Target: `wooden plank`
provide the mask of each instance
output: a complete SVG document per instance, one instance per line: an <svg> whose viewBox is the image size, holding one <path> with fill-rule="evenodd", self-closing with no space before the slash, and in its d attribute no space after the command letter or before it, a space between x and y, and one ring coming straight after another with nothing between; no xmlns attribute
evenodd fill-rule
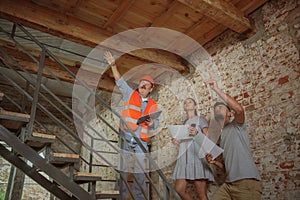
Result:
<svg viewBox="0 0 300 200"><path fill-rule="evenodd" d="M53 157L62 158L71 158L78 159L81 157L77 154L73 154L65 153L51 153L52 158Z"/></svg>
<svg viewBox="0 0 300 200"><path fill-rule="evenodd" d="M2 0L0 3L0 17L7 19L11 21L19 23L41 31L65 38L77 42L75 41L83 40L79 43L89 46L95 46L101 41L106 39L109 33L99 29L95 26L83 21L78 20L73 17L68 17L62 13L56 12L45 7L39 6L26 0L20 2L16 0ZM92 38L89 39L83 37L84 35ZM96 34L94 36L88 33Z"/></svg>
<svg viewBox="0 0 300 200"><path fill-rule="evenodd" d="M113 33L104 29L99 28L99 27L80 20L74 17L65 15L35 4L25 0L21 2L17 0L2 0L0 3L0 17L4 18L17 23L45 32L88 46L94 47L101 43L104 40L113 35ZM173 59L175 57L171 54L156 55L156 52L149 50L136 53L139 51L130 52L127 54L149 62L160 63L162 62L178 71L188 73L189 71L189 67L184 65L185 61L181 58ZM120 52L120 44L117 40L116 43L111 44L108 48L115 49ZM131 43L130 46L134 46L138 43ZM122 37L120 41L123 41Z"/></svg>
<svg viewBox="0 0 300 200"><path fill-rule="evenodd" d="M172 2L172 3L167 6L169 7L166 7L163 13L162 13L154 19L151 25L153 27L159 27L161 26L174 15L174 11L176 10L179 5L179 3L175 1Z"/></svg>
<svg viewBox="0 0 300 200"><path fill-rule="evenodd" d="M222 25L223 24L218 24L217 26L209 30L209 31L202 35L198 38L196 39L200 42L204 44L215 38L215 36L213 35L219 34L225 31L227 28Z"/></svg>
<svg viewBox="0 0 300 200"><path fill-rule="evenodd" d="M51 8L53 8L62 13L71 14L75 11L77 6L80 4L80 0L67 0L69 1L61 0L50 1L48 0L31 0L35 3L39 5Z"/></svg>
<svg viewBox="0 0 300 200"><path fill-rule="evenodd" d="M58 167L62 167L67 164L72 163L78 163L80 160L80 156L77 154L60 153L51 153L49 158L50 162Z"/></svg>
<svg viewBox="0 0 300 200"><path fill-rule="evenodd" d="M237 8L231 3L223 0L196 0L192 1L188 0L176 0L183 4L188 6L200 12L214 20L219 23L239 33L243 33L249 30L254 30L254 28L247 17L245 17L243 12Z"/></svg>
<svg viewBox="0 0 300 200"><path fill-rule="evenodd" d="M170 19L174 14L175 9L176 10L179 3L175 1L174 1L170 4L169 4L167 8L159 15L153 20L151 26L154 27L162 27L162 25L164 25L166 21ZM154 32L155 31L148 31L147 34L143 34L140 38L139 36L139 40L143 40L143 41L147 40L153 36Z"/></svg>
<svg viewBox="0 0 300 200"><path fill-rule="evenodd" d="M222 25L223 24L218 24L218 25L214 27L207 30L208 31L198 37L197 40L200 44L205 44L215 38L215 35L218 35L226 30L227 28ZM186 49L184 49L187 54L189 55L196 51L197 51L197 50L189 48L188 46Z"/></svg>
<svg viewBox="0 0 300 200"><path fill-rule="evenodd" d="M118 190L103 190L101 191L96 191L96 195L107 194L112 194L116 195L120 193L119 192Z"/></svg>
<svg viewBox="0 0 300 200"><path fill-rule="evenodd" d="M204 34L212 29L218 25L217 23L209 18L205 17L204 17L195 24L188 29L186 30L185 34L192 38L197 39L195 40L199 43L194 44L196 43L193 41L190 42L192 43L188 43L185 38L179 38L171 44L169 45L168 49L174 49L178 48L179 45L180 47L180 49L178 51L179 54L185 56L192 54L190 53L198 49L198 45L196 44L202 45L206 44L201 40L198 39L200 35L200 37L204 35ZM212 35L212 37L215 37L215 35Z"/></svg>
<svg viewBox="0 0 300 200"><path fill-rule="evenodd" d="M134 0L123 0L121 3L114 12L107 21L103 27L104 28L110 27L114 25L121 17L125 15L125 14L133 4L136 1Z"/></svg>
<svg viewBox="0 0 300 200"><path fill-rule="evenodd" d="M211 23L209 21L205 21L208 23L204 25L202 25L205 29L202 34L198 35L198 37L196 37L196 39L199 43L199 44L203 45L215 38L215 36L220 34L226 30L228 28L221 24ZM189 55L193 52L198 50L196 49L191 49L192 45L188 46L187 45L183 45L183 51L185 52L184 55ZM196 32L198 28L197 28L191 32L195 33L197 33Z"/></svg>
<svg viewBox="0 0 300 200"><path fill-rule="evenodd" d="M19 130L25 123L29 122L30 118L30 115L21 113L8 111L1 109L0 110L0 121L3 126L8 129L15 130Z"/></svg>
<svg viewBox="0 0 300 200"><path fill-rule="evenodd" d="M76 172L73 177L74 181L75 181L80 184L80 183L84 183L91 182L101 181L102 179L100 175L101 174L92 173L80 172Z"/></svg>
<svg viewBox="0 0 300 200"><path fill-rule="evenodd" d="M234 5L245 13L245 14L249 14L255 10L260 7L268 1L269 0L250 0L252 1L239 0L241 1L237 1L239 2Z"/></svg>
<svg viewBox="0 0 300 200"><path fill-rule="evenodd" d="M75 172L74 175L76 176L80 176L95 177L100 177L101 175L96 173L92 173L82 172Z"/></svg>
<svg viewBox="0 0 300 200"><path fill-rule="evenodd" d="M8 117L14 117L19 118L20 121L22 121L22 120L26 122L28 122L30 118L30 115L21 113L8 111L1 109L0 111L0 115L3 115L3 117L7 116Z"/></svg>
<svg viewBox="0 0 300 200"><path fill-rule="evenodd" d="M47 134L40 133L36 132L33 132L32 135L34 137L42 138L46 139L55 140L56 138L56 136L55 135Z"/></svg>
<svg viewBox="0 0 300 200"><path fill-rule="evenodd" d="M96 199L119 199L120 195L119 191L115 190L104 190L102 191L96 191Z"/></svg>
<svg viewBox="0 0 300 200"><path fill-rule="evenodd" d="M103 26L105 24L106 20L107 19L102 16L108 16L108 13L104 12L107 10L98 4L91 1L82 0L80 5L76 8L76 11L70 16L77 18L79 18L83 21L99 27ZM51 10L56 10L54 9L53 9Z"/></svg>

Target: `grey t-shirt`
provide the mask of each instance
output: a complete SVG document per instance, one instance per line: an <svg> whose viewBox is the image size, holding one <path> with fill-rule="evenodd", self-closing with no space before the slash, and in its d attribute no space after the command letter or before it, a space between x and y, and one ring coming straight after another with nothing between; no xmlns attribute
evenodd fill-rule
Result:
<svg viewBox="0 0 300 200"><path fill-rule="evenodd" d="M224 150L223 155L223 159L224 159L227 177L226 178L226 182L232 182L243 179L250 178L261 180L258 170L256 166L252 157L248 135L246 128L246 124L240 124L235 121L229 123L222 129L220 145Z"/></svg>

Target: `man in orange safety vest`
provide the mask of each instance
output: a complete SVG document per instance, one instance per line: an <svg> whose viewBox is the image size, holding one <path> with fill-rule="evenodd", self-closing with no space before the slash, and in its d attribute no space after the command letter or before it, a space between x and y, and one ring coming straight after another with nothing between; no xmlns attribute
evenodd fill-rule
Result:
<svg viewBox="0 0 300 200"><path fill-rule="evenodd" d="M130 87L124 79L119 72L115 63L115 59L109 51L105 51L104 57L108 63L111 67L116 84L121 92L123 99L125 103L124 108L122 112L122 117L124 121L130 128L135 134L146 150L148 151L147 143L149 140L149 130L157 128L158 124L158 119L149 119L137 125L137 121L141 116L149 114L157 111L157 103L148 96L153 91L155 83L151 76L147 75L140 78L138 87L135 91ZM123 147L125 151L129 152L129 148L132 148L137 158L137 162L135 162L134 175L137 181L138 182L134 181L133 186L132 193L135 199L146 199L146 180L144 170L146 163L145 155L141 148L137 143L135 138L130 133L126 125L120 127L123 132L128 144ZM131 158L125 158L131 154L125 152L123 161L122 165L123 174L127 180L128 174L128 161ZM126 197L128 190L127 186L122 186L121 191L122 200L127 198ZM139 162L140 164L136 163Z"/></svg>

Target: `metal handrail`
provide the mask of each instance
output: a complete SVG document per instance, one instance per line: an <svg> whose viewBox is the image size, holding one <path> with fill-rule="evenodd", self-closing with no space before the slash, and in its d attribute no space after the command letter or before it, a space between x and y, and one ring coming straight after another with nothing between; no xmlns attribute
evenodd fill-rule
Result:
<svg viewBox="0 0 300 200"><path fill-rule="evenodd" d="M53 116L51 112L46 109L47 108L42 107L43 111L47 113L47 115L51 116L60 126L63 126L63 128L67 129L67 130L77 141L82 142L79 138L75 135L63 124L58 119ZM26 95L29 100L32 100L32 97L10 79L7 77L5 77L9 82L17 88L22 93ZM92 149L89 148L89 150L93 153L95 153L105 161L108 165L112 167L112 164L111 164L107 161L105 157L104 157L100 154ZM89 125L88 124L89 128L90 128L97 133L95 129ZM20 74L19 75L24 79L26 79L26 77L25 77ZM11 67L10 68L10 69L15 70L16 73L19 73L16 70ZM110 146L112 144L108 142L107 142ZM127 183L127 188L129 188L129 186ZM125 177L121 176L122 179L125 179L123 178ZM7 64L6 62L6 66L10 66ZM41 106L39 103L38 106ZM115 148L114 146L111 147ZM18 63L15 64L18 65ZM109 124L106 122L105 122L105 123ZM101 135L100 136L103 138ZM105 140L107 139L102 139ZM115 170L114 167L113 169ZM116 171L118 172L117 169ZM1 48L0 50L1 52ZM67 147L69 147L68 145ZM4 62L5 64L5 61ZM87 164L87 161L86 162Z"/></svg>
<svg viewBox="0 0 300 200"><path fill-rule="evenodd" d="M18 25L14 25L14 29L17 27L23 31L26 34L38 45L42 48L44 53L46 53L66 71L77 81L87 89L93 95L95 95L96 99L105 107L118 117L121 121L123 120L119 114L113 110L110 106L106 104L106 102L97 95L96 95L94 91L89 88L86 83L81 80L71 71L59 60L46 48L38 41L25 29L22 26ZM166 178L163 174L161 170L157 170L157 172L162 179L167 188L173 193L176 199L178 199L177 196L179 197L172 186L167 182ZM117 131L113 129L108 122L100 116L97 116L105 123L115 132ZM38 107L42 108L45 112L51 116L51 113L47 113L47 109L43 108L43 106L38 103L37 102ZM141 144L139 140L136 140L139 146L140 145L142 149L145 153L147 153L146 152L145 148ZM50 73L53 78L60 81L55 75ZM62 124L60 123L61 126L67 130L68 130L68 127L66 127ZM137 137L133 131L131 131L133 136L137 139ZM108 140L105 138L102 139L109 144L110 144ZM151 178L146 175L147 179L151 182ZM98 152L94 152L92 151L94 150L90 149L92 153L96 153ZM159 196L158 190L154 187L155 189ZM155 165L154 161L150 163ZM42 85L43 89L47 87L43 86ZM97 130L92 130L95 131L97 135ZM30 98L30 95L26 97ZM16 43L18 42L14 40ZM129 129L130 131L130 127L128 127ZM151 158L148 160L152 160ZM51 117L55 118L54 116ZM98 155L101 157L103 156Z"/></svg>

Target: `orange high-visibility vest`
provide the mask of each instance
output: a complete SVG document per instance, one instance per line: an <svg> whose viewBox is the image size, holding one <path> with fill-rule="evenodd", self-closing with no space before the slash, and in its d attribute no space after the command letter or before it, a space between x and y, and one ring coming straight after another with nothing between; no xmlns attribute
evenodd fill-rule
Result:
<svg viewBox="0 0 300 200"><path fill-rule="evenodd" d="M154 112L157 111L157 106L156 102L152 99L148 97L148 103L145 109L144 108L144 113L142 113L142 103L141 98L136 90L131 94L131 95L128 101L129 102L126 102L124 106L124 110L122 112L122 117L129 127L134 131L140 126L136 124L139 117L143 116L141 115L146 115ZM149 139L148 134L149 129L146 123L144 122L140 125L142 126L141 130L139 134L141 139L147 143ZM126 129L126 126L123 127Z"/></svg>

